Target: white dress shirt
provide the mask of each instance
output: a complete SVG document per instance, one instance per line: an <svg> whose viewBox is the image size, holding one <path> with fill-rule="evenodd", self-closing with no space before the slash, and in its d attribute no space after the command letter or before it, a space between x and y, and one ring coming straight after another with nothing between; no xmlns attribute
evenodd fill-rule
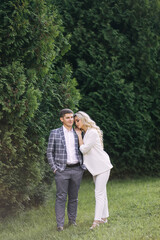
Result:
<svg viewBox="0 0 160 240"><path fill-rule="evenodd" d="M70 130L66 129L63 125L63 129L65 138L66 145L67 155L67 164L74 164L78 163L78 160L76 156L75 147L75 141L73 129Z"/></svg>

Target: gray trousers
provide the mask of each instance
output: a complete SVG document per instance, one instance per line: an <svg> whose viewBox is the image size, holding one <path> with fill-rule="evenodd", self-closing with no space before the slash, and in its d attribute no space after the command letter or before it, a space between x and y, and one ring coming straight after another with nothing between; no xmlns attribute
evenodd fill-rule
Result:
<svg viewBox="0 0 160 240"><path fill-rule="evenodd" d="M62 172L56 171L55 175L56 189L56 196L55 211L56 215L57 227L61 226L63 227L65 219L65 207L67 199L67 195L68 197L68 203L67 210L69 222L75 222L76 220L77 215L78 197L78 192L82 178L84 170L79 166L75 166L77 167L69 168L68 167Z"/></svg>

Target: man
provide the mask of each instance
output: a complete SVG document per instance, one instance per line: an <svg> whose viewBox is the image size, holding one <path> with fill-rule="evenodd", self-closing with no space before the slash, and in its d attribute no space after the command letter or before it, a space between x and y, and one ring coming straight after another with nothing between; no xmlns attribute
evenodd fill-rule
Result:
<svg viewBox="0 0 160 240"><path fill-rule="evenodd" d="M57 129L52 130L50 134L49 139L47 151L47 155L48 161L55 175L56 189L56 200L55 207L57 226L57 231L62 231L63 229L65 217L65 205L67 198L68 194L68 204L67 209L69 222L69 226L70 224L76 225L76 221L78 200L78 192L83 174L85 168L82 161L82 156L79 150L78 141L78 137L72 127L74 122L73 111L69 109L63 109L60 113L60 119L63 125L63 126Z"/></svg>

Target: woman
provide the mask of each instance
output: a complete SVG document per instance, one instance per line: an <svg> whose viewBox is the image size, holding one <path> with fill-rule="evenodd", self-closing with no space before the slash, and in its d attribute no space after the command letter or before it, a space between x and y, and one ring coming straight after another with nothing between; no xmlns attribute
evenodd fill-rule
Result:
<svg viewBox="0 0 160 240"><path fill-rule="evenodd" d="M110 173L111 168L113 167L110 161L110 159L108 155L103 149L103 139L102 132L98 126L96 124L89 116L89 115L81 111L80 111L75 114L75 121L76 129L75 129L79 139L80 151L82 152L84 159L84 163L88 170L93 176L93 178L95 185L95 198L96 202L95 207L95 215L93 223L90 229L94 229L95 227L99 226L100 223L106 223L109 216L108 205L107 194L106 189L106 185L108 181ZM84 133L84 137L82 140L82 130Z"/></svg>

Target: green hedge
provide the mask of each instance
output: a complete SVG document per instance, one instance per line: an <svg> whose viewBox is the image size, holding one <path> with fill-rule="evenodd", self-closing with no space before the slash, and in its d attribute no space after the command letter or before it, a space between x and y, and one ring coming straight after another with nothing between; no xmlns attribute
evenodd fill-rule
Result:
<svg viewBox="0 0 160 240"><path fill-rule="evenodd" d="M52 0L56 4L63 19L66 33L71 33L71 51L67 53L66 57L68 61L72 63L74 75L77 79L82 97L79 108L90 114L104 132L104 138L105 148L111 157L114 167L113 172L115 176L138 175L144 174L149 175L160 175L160 140L160 60L159 56L160 48L160 42L159 38L160 30L160 6L158 1L134 0L102 0L98 1L80 0Z"/></svg>

